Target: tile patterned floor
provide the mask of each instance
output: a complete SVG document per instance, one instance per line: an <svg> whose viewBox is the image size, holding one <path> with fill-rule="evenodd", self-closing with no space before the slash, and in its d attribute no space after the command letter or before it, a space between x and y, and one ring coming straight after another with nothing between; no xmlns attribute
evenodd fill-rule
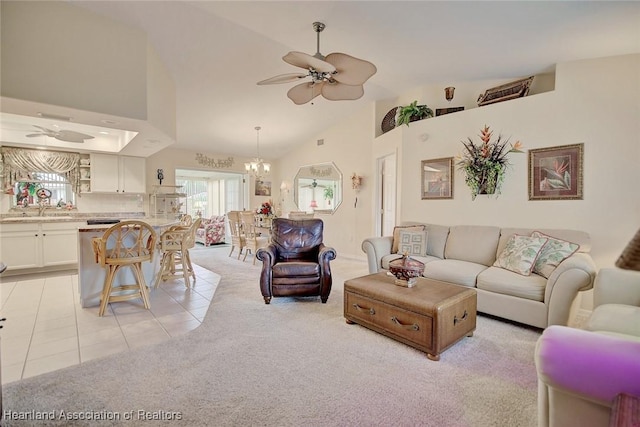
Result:
<svg viewBox="0 0 640 427"><path fill-rule="evenodd" d="M151 310L144 310L140 299L110 305L104 317L97 317L98 307L81 308L77 292L78 278L76 271L45 274L3 277L0 283L0 317L6 317L4 328L0 329L2 368L1 378L4 384L84 362L96 358L169 339L198 327L203 319L220 279L219 275L198 266L194 266L197 279L192 289L186 289L182 280L166 281L151 292ZM229 250L224 248L210 250Z"/></svg>

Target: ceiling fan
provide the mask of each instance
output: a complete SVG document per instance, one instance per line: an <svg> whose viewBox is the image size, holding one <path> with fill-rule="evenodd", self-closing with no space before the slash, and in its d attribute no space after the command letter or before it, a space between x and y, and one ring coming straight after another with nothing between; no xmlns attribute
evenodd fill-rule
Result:
<svg viewBox="0 0 640 427"><path fill-rule="evenodd" d="M44 135L50 137L57 139L61 141L78 143L82 143L86 140L95 138L93 136L74 131L68 130L62 130L58 131L50 129L45 128L37 125L32 125L37 128L41 130L37 133L29 134L25 137L35 137Z"/></svg>
<svg viewBox="0 0 640 427"><path fill-rule="evenodd" d="M313 179L312 183L311 183L307 185L301 185L300 188L314 188L314 189L318 187L322 188L326 188L327 187L326 185L322 185L317 183L316 179Z"/></svg>
<svg viewBox="0 0 640 427"><path fill-rule="evenodd" d="M307 73L289 73L280 75L258 82L257 85L263 85L288 83L311 77L311 81L302 83L293 87L288 91L287 95L295 104L300 105L307 103L320 94L328 100L353 100L361 98L364 93L363 84L376 73L377 69L371 62L342 53L331 53L325 57L320 52L320 33L325 29L325 24L318 22L314 22L313 27L317 34L317 52L312 56L302 52L293 51L284 56L283 60L290 64L307 70Z"/></svg>

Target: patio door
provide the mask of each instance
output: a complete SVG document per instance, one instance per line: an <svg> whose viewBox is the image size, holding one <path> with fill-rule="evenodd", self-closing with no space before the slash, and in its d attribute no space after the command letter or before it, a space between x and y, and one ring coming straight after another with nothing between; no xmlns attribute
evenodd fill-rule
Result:
<svg viewBox="0 0 640 427"><path fill-rule="evenodd" d="M186 213L193 216L201 215L203 219L215 215L223 215L232 210L244 210L248 205L248 181L245 175L237 173L186 169L176 169L176 185L183 185L178 191L186 193ZM226 234L230 242L230 231L227 224Z"/></svg>

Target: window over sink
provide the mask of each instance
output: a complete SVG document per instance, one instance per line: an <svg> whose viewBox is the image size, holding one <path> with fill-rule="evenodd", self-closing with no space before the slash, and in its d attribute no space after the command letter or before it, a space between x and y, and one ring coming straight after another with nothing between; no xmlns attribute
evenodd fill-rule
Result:
<svg viewBox="0 0 640 427"><path fill-rule="evenodd" d="M57 173L37 172L32 172L26 177L15 182L13 189L14 196L12 199L11 207L38 207L41 199L39 195L46 195L51 194L47 197L42 197L44 203L53 206L66 206L69 202L74 206L76 205L75 196L70 183L64 177Z"/></svg>

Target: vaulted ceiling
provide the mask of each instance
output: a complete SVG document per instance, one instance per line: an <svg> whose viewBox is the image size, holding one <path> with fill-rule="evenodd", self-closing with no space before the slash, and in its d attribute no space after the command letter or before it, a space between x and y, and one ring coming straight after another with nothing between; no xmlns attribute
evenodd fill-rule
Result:
<svg viewBox="0 0 640 427"><path fill-rule="evenodd" d="M391 99L416 87L434 84L445 86L467 81L516 78L553 71L555 64L573 60L640 52L640 3L605 1L512 1L218 1L71 1L72 4L143 30L175 82L177 94L177 147L215 153L255 156L256 126L261 126L260 141L262 154L272 158L280 156L297 144L314 139L322 130L375 100ZM259 87L256 82L276 75L301 71L281 59L289 51L316 53L316 35L311 26L315 20L327 24L320 37L320 51L324 54L341 51L376 64L377 72L364 86L365 95L357 101L328 101L319 96L312 104L295 105L285 94L295 83Z"/></svg>

